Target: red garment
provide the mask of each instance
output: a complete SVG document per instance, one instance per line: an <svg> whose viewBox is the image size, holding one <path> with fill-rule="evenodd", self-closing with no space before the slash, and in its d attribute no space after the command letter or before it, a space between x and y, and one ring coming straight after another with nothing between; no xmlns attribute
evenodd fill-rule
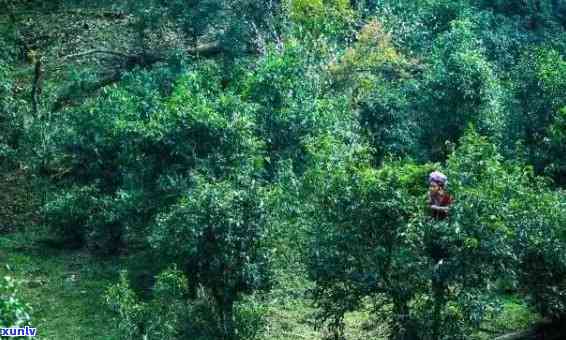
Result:
<svg viewBox="0 0 566 340"><path fill-rule="evenodd" d="M433 194L429 193L429 207L433 205L444 207L449 207L453 202L453 198L447 193L440 194L440 193ZM448 217L448 212L443 211L435 210L431 208L431 216L436 219L443 219Z"/></svg>

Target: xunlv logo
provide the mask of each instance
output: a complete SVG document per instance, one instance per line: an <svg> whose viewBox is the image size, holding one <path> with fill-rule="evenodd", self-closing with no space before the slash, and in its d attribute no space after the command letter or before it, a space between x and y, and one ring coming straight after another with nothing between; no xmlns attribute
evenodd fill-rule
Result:
<svg viewBox="0 0 566 340"><path fill-rule="evenodd" d="M36 328L26 326L24 327L16 327L4 328L0 328L0 337L4 336L9 337L28 336L35 337L37 332Z"/></svg>

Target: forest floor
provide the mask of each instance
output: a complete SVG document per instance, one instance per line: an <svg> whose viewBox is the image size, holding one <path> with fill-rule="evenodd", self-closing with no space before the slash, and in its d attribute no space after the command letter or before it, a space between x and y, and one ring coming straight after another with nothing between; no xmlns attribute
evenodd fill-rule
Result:
<svg viewBox="0 0 566 340"><path fill-rule="evenodd" d="M46 232L36 229L0 234L0 263L6 264L0 268L0 275L9 275L18 279L23 283L21 291L23 297L33 308L33 326L38 329L38 339L54 339L59 340L74 339L119 339L112 313L105 303L105 291L111 284L115 283L121 270L128 270L134 288L139 291L148 291L152 281L151 258L142 251L110 258L91 255L84 250L61 250L51 241L51 237ZM322 339L325 333L315 330L312 322L314 310L305 295L308 284L295 273L287 273L278 278L280 282L265 300L267 307L267 326L264 338L278 340ZM511 297L506 297L503 313L497 319L487 323L485 328L492 329L499 334L526 327L537 319L521 302ZM387 329L383 322L372 321L367 312L349 313L346 318L348 340L373 339L386 339ZM492 339L494 334L476 334L472 339Z"/></svg>
<svg viewBox="0 0 566 340"><path fill-rule="evenodd" d="M0 236L0 257L6 266L0 267L0 276L11 275L22 282L21 292L23 300L32 305L32 326L37 328L39 339L73 340L78 339L111 339L115 337L111 314L104 304L104 291L115 279L120 266L119 261L95 259L83 251L58 250L54 247L43 244L37 234L29 232L18 232Z"/></svg>

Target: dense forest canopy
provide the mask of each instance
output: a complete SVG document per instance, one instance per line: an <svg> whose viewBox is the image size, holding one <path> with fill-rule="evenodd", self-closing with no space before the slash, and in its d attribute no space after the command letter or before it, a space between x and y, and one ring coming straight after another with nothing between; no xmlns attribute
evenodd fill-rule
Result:
<svg viewBox="0 0 566 340"><path fill-rule="evenodd" d="M322 337L337 339L348 338L347 316L363 312L371 324L384 328L380 336L368 329L361 335L397 339L491 339L510 330L496 326L508 297L522 302L533 318L555 325L566 316L566 0L139 0L109 1L55 0L0 0L0 198L0 235L44 232L49 241L38 239L38 246L85 252L102 261L140 254L148 260L136 264L150 279L143 281L126 265L102 298L122 339L268 339L267 309L278 299L298 299L312 308L311 318ZM0 282L0 327L33 325L35 316L12 277ZM428 174L436 170L448 175L447 190L454 199L446 219L433 219L427 204ZM541 329L519 333L515 338L544 335L558 340L566 331Z"/></svg>

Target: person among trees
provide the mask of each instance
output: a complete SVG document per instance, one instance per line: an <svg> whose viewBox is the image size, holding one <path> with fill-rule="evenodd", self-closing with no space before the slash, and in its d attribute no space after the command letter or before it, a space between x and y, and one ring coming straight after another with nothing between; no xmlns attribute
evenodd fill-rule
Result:
<svg viewBox="0 0 566 340"><path fill-rule="evenodd" d="M449 209L454 199L444 190L447 184L447 176L442 173L438 171L433 171L429 176L429 183L428 204L431 210L431 214L434 219L440 220L448 217Z"/></svg>

